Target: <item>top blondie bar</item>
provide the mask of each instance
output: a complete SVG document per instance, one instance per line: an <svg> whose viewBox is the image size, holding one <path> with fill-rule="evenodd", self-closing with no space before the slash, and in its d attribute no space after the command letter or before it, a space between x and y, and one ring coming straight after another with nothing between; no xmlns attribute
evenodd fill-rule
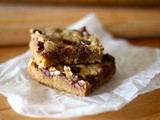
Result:
<svg viewBox="0 0 160 120"><path fill-rule="evenodd" d="M68 64L81 64L94 63L101 62L101 60L103 56L103 51L104 49L97 36L92 34L88 33L85 27L79 30L69 30L65 28L64 29L60 28L53 28L49 27L51 28L41 29L31 29L30 32L31 34L30 49L36 60L36 63L40 66L44 68L61 63Z"/></svg>

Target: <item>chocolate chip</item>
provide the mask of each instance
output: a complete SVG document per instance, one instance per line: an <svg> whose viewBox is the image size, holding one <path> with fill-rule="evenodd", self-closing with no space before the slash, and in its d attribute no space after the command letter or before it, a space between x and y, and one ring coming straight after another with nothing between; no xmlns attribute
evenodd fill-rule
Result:
<svg viewBox="0 0 160 120"><path fill-rule="evenodd" d="M83 88L82 87L78 82L74 84L75 88L79 89Z"/></svg>
<svg viewBox="0 0 160 120"><path fill-rule="evenodd" d="M70 67L73 74L78 73L79 73L81 68L79 67L73 66L71 67Z"/></svg>
<svg viewBox="0 0 160 120"><path fill-rule="evenodd" d="M71 79L72 81L76 83L77 82L80 80L82 80L84 78L80 75L73 75Z"/></svg>
<svg viewBox="0 0 160 120"><path fill-rule="evenodd" d="M91 50L85 45L80 45L76 53L77 54L73 54L77 57L75 58L80 58L76 61L79 63L81 63L85 58L86 60L89 59L89 55L86 55L91 53Z"/></svg>
<svg viewBox="0 0 160 120"><path fill-rule="evenodd" d="M44 50L44 43L40 41L37 41L37 52L40 52Z"/></svg>
<svg viewBox="0 0 160 120"><path fill-rule="evenodd" d="M69 45L75 46L76 44L76 42L71 41L63 39L63 40L60 41L63 43Z"/></svg>
<svg viewBox="0 0 160 120"><path fill-rule="evenodd" d="M114 62L114 57L110 56L112 55L107 54L105 55L103 55L102 61L107 61L105 60L112 62Z"/></svg>
<svg viewBox="0 0 160 120"><path fill-rule="evenodd" d="M34 34L37 30L39 34L43 34L41 33L43 32L37 29L34 29L33 32Z"/></svg>
<svg viewBox="0 0 160 120"><path fill-rule="evenodd" d="M83 36L89 36L90 34L86 32L83 32Z"/></svg>
<svg viewBox="0 0 160 120"><path fill-rule="evenodd" d="M53 53L49 52L44 53L43 51L41 55L44 56L49 57L49 58L53 56Z"/></svg>
<svg viewBox="0 0 160 120"><path fill-rule="evenodd" d="M86 46L82 46L81 45L80 50L84 52L84 54L87 53L85 54L90 54L91 52L91 50Z"/></svg>
<svg viewBox="0 0 160 120"><path fill-rule="evenodd" d="M34 67L38 68L38 65L36 64L34 64Z"/></svg>
<svg viewBox="0 0 160 120"><path fill-rule="evenodd" d="M72 81L76 83L77 81L78 83L78 76L74 75L73 75L71 79Z"/></svg>
<svg viewBox="0 0 160 120"><path fill-rule="evenodd" d="M48 57L49 58L53 58L51 59L55 58L59 59L63 58L63 57L68 55L68 53L69 53L67 48L61 47L60 47L53 52L49 52L43 53L43 51L41 55L44 56Z"/></svg>
<svg viewBox="0 0 160 120"><path fill-rule="evenodd" d="M81 44L88 45L92 44L91 43L90 41L85 40L81 40Z"/></svg>
<svg viewBox="0 0 160 120"><path fill-rule="evenodd" d="M80 30L80 32L81 32L83 36L89 36L90 35L87 30L86 27L82 27Z"/></svg>
<svg viewBox="0 0 160 120"><path fill-rule="evenodd" d="M52 76L50 74L50 73L48 69L40 68L41 71L48 77Z"/></svg>
<svg viewBox="0 0 160 120"><path fill-rule="evenodd" d="M47 69L46 74L46 76L50 77L51 76L49 71Z"/></svg>
<svg viewBox="0 0 160 120"><path fill-rule="evenodd" d="M87 32L86 27L85 26L81 28L80 31L83 32Z"/></svg>
<svg viewBox="0 0 160 120"><path fill-rule="evenodd" d="M67 52L67 49L62 47L63 48L59 48L56 52L58 56L57 57L59 56L64 57L64 53Z"/></svg>

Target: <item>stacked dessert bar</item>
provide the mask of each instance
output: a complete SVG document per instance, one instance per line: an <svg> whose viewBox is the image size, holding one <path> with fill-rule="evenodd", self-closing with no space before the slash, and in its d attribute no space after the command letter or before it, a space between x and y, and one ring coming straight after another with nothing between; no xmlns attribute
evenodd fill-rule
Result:
<svg viewBox="0 0 160 120"><path fill-rule="evenodd" d="M89 95L98 88L108 81L112 77L116 70L115 65L115 61L113 57L108 54L103 55L103 48L97 36L92 34L88 33L85 27L80 30L72 30L56 28L48 28L39 30L39 29L30 29L31 36L31 40L29 45L32 52L34 58L31 58L28 64L28 70L31 76L36 80L43 84L61 91L65 91L79 96L85 96Z"/></svg>

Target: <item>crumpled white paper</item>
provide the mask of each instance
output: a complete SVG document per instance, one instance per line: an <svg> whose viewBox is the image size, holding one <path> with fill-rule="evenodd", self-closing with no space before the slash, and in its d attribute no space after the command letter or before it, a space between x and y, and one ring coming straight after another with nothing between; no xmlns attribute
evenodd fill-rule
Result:
<svg viewBox="0 0 160 120"><path fill-rule="evenodd" d="M27 64L29 60L32 56L29 50L22 55L12 59L5 63L0 65L0 92L7 97L8 101L13 109L18 113L29 116L40 117L48 117L65 118L82 116L87 115L91 115L107 111L118 110L128 103L138 95L155 89L160 88L160 49L154 49L146 47L136 47L128 44L124 39L116 40L108 33L104 30L97 18L94 14L90 14L84 18L76 23L70 26L69 28L79 29L83 26L87 26L87 30L91 33L98 35L105 49L104 53L109 53L115 57L116 63L117 71L113 78L106 84L92 95L88 97L80 97L69 94L64 92L60 92L51 88L42 85L37 82L30 77L27 71Z"/></svg>

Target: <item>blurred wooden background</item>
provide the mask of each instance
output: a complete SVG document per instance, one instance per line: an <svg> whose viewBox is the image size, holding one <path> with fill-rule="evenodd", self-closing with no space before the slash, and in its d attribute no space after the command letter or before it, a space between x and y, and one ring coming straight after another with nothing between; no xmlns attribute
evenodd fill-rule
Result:
<svg viewBox="0 0 160 120"><path fill-rule="evenodd" d="M34 4L53 4L51 5L55 4L53 5L57 4L55 5L62 4L69 4L69 5L73 4L76 5L74 4L85 5L101 5L105 6L106 5L121 6L149 6L147 7L153 6L157 6L157 8L160 4L160 0L0 0L0 2L5 3L23 3L27 4L25 3L29 4L27 3L31 4L29 3Z"/></svg>
<svg viewBox="0 0 160 120"><path fill-rule="evenodd" d="M2 39L0 41L0 45L21 45L28 44L29 40L29 34L28 30L31 28L38 28L50 26L65 27L73 23L91 12L95 12L106 29L110 32L116 37L120 37L130 39L159 39L160 37L160 0L0 0L0 35Z"/></svg>

